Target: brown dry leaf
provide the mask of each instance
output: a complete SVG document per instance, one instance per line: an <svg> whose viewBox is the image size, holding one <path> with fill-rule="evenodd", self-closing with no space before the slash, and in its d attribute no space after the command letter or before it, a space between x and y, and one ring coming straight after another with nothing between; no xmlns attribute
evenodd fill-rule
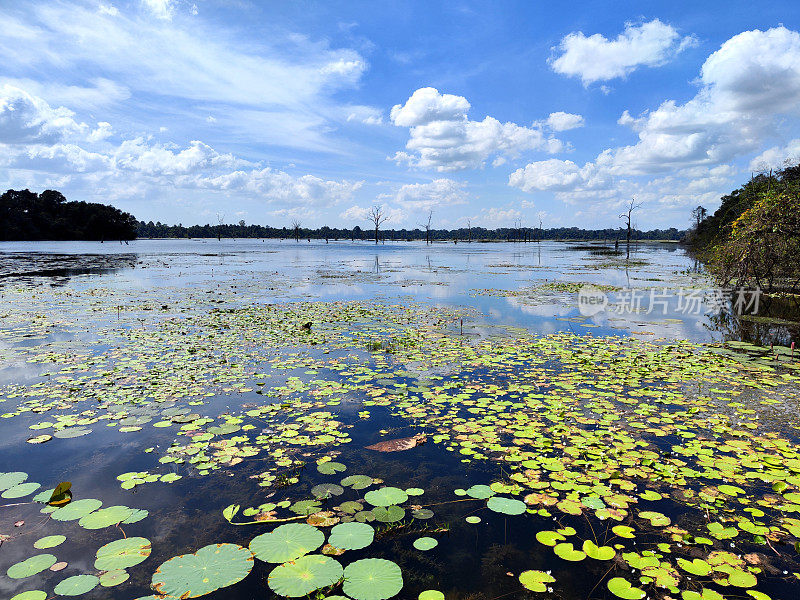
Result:
<svg viewBox="0 0 800 600"><path fill-rule="evenodd" d="M382 452L392 452L409 450L427 441L427 436L424 434L417 434L417 435L409 437L383 441L366 447L366 449Z"/></svg>
<svg viewBox="0 0 800 600"><path fill-rule="evenodd" d="M22 527L25 523L25 521L24 520L20 520L14 523L14 527Z"/></svg>
<svg viewBox="0 0 800 600"><path fill-rule="evenodd" d="M60 571L64 569L68 566L68 562L57 562L50 567L50 571L56 572Z"/></svg>
<svg viewBox="0 0 800 600"><path fill-rule="evenodd" d="M322 554L333 556L338 556L344 553L345 550L338 548L326 543L321 550Z"/></svg>

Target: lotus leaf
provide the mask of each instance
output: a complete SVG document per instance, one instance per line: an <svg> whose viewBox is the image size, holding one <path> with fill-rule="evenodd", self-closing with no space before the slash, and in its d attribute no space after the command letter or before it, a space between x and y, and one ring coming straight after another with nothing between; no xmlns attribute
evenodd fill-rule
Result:
<svg viewBox="0 0 800 600"><path fill-rule="evenodd" d="M340 564L334 559L327 556L311 554L285 563L273 569L268 578L268 586L279 595L287 597L298 597L305 596L319 589L333 585L342 578L343 570Z"/></svg>
<svg viewBox="0 0 800 600"><path fill-rule="evenodd" d="M95 568L100 571L109 571L129 568L139 564L148 558L151 553L151 544L148 539L141 537L129 537L111 542L99 548L96 554Z"/></svg>
<svg viewBox="0 0 800 600"><path fill-rule="evenodd" d="M536 592L544 592L548 589L546 584L555 582L555 578L548 573L536 570L529 570L522 572L519 576L519 582L527 589Z"/></svg>
<svg viewBox="0 0 800 600"><path fill-rule="evenodd" d="M12 565L7 569L7 577L14 579L26 578L39 573L48 569L57 562L57 558L51 554L39 554Z"/></svg>
<svg viewBox="0 0 800 600"><path fill-rule="evenodd" d="M345 550L357 550L362 549L370 545L374 538L374 531L373 527L364 523L352 522L337 525L332 528L328 539L328 543L337 548Z"/></svg>
<svg viewBox="0 0 800 600"><path fill-rule="evenodd" d="M401 504L407 500L408 496L405 491L395 487L383 487L366 493L364 499L373 506L380 507L387 507L391 505L396 505Z"/></svg>
<svg viewBox="0 0 800 600"><path fill-rule="evenodd" d="M356 561L347 566L344 570L344 583L343 590L346 595L357 600L385 600L398 594L403 586L402 572L399 566L389 560L374 558L369 558Z"/></svg>
<svg viewBox="0 0 800 600"><path fill-rule="evenodd" d="M222 588L230 586L244 579L253 568L253 554L248 550L238 545L226 543L208 545L191 554L180 555L167 560L157 569L152 578L152 586L160 594L176 598L194 598L208 594Z"/></svg>
<svg viewBox="0 0 800 600"><path fill-rule="evenodd" d="M293 560L314 551L324 543L325 537L324 533L315 527L305 524L292 523L279 526L271 532L259 535L252 540L249 546L255 557L265 562L280 563Z"/></svg>

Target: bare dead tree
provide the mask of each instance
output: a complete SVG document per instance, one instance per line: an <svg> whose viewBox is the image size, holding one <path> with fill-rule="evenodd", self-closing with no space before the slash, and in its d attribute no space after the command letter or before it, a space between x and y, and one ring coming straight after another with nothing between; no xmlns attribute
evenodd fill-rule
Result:
<svg viewBox="0 0 800 600"><path fill-rule="evenodd" d="M301 222L298 220L294 220L292 223L293 230L296 241L297 242L299 242L300 231L301 227Z"/></svg>
<svg viewBox="0 0 800 600"><path fill-rule="evenodd" d="M225 217L224 213L217 213L217 219L218 223L217 232L218 241L222 240L221 239L221 232Z"/></svg>
<svg viewBox="0 0 800 600"><path fill-rule="evenodd" d="M430 209L428 217L426 223L419 224L424 227L426 231L426 245L431 243L430 233L431 227L432 213L432 209Z"/></svg>
<svg viewBox="0 0 800 600"><path fill-rule="evenodd" d="M379 238L379 226L390 218L386 215L384 209L380 206L375 205L371 208L368 215L368 219L374 224L374 235L375 243L378 244Z"/></svg>
<svg viewBox="0 0 800 600"><path fill-rule="evenodd" d="M539 217L539 225L537 239L537 243L541 241L542 233L542 219L543 218Z"/></svg>
<svg viewBox="0 0 800 600"><path fill-rule="evenodd" d="M467 219L468 237L468 243L471 243L471 220L469 219Z"/></svg>
<svg viewBox="0 0 800 600"><path fill-rule="evenodd" d="M620 214L618 218L623 219L626 226L626 258L629 258L630 254L630 241L632 230L632 213L641 207L644 203L637 203L633 197L626 207L626 211Z"/></svg>

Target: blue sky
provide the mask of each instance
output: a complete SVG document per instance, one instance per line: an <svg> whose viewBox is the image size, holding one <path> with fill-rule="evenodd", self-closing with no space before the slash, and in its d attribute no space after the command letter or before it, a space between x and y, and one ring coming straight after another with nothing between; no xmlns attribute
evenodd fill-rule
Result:
<svg viewBox="0 0 800 600"><path fill-rule="evenodd" d="M528 225L618 227L621 207L633 197L644 203L635 221L639 227L686 227L693 206L717 207L719 196L738 186L754 171L800 159L800 2L785 0L755 5L751 2L492 2L279 2L152 0L69 2L0 2L0 188L61 189L69 199L109 202L146 220L185 224L240 221L281 226L300 220L304 226L365 226L367 209L378 204L391 216L385 227L416 227L432 210L434 227Z"/></svg>

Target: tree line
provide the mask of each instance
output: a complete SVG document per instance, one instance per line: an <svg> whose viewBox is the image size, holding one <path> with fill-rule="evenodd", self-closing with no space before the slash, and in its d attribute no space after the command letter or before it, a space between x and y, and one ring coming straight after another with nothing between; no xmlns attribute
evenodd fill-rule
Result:
<svg viewBox="0 0 800 600"><path fill-rule="evenodd" d="M8 190L0 196L0 241L64 240L131 240L136 238L138 223L135 217L116 208L102 204L77 201L68 201L59 191L45 190L39 194L26 190Z"/></svg>
<svg viewBox="0 0 800 600"><path fill-rule="evenodd" d="M352 228L334 228L326 226L315 228L304 227L299 221L288 227L275 227L240 223L234 224L213 224L185 226L141 221L138 225L138 235L142 238L256 238L302 240L376 240L375 226L363 229L358 225ZM626 232L617 228L589 230L575 227L562 227L545 229L524 227L504 227L492 229L471 226L453 229L418 228L382 229L377 230L377 238L380 242L391 241L410 241L427 240L431 242L457 241L462 242L498 241L535 242L539 240L603 240L612 241L625 238ZM631 229L631 240L680 240L685 234L684 230L672 228L646 231Z"/></svg>
<svg viewBox="0 0 800 600"><path fill-rule="evenodd" d="M721 198L721 206L711 215L700 205L692 211L692 225L684 240L704 259L711 269L725 285L757 287L767 292L800 292L800 166L789 163L783 169L753 175L747 183Z"/></svg>

